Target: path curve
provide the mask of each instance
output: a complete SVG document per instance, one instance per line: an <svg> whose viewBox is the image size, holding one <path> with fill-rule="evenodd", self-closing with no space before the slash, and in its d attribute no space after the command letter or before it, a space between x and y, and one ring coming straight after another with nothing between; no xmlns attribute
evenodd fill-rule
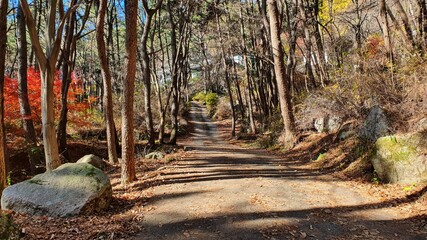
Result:
<svg viewBox="0 0 427 240"><path fill-rule="evenodd" d="M427 239L412 232L397 210L386 209L381 201L370 196L360 189L352 188L350 184L335 179L322 177L318 173L295 169L281 160L265 151L248 149L229 144L218 137L216 126L206 116L204 107L193 103L190 111L193 128L191 150L186 158L162 173L162 183L148 190L154 193L148 201L147 211L144 217L143 230L135 239L270 239Z"/></svg>

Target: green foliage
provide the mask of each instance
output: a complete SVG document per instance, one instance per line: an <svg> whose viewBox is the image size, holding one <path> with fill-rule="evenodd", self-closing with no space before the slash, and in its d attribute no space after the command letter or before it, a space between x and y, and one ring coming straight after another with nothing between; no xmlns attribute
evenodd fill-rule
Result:
<svg viewBox="0 0 427 240"><path fill-rule="evenodd" d="M252 143L249 145L252 147L262 149L269 149L274 147L277 141L277 140L273 134L266 134L258 138Z"/></svg>
<svg viewBox="0 0 427 240"><path fill-rule="evenodd" d="M409 186L405 186L403 189L403 191L410 191L417 186L415 185L417 184L413 184Z"/></svg>
<svg viewBox="0 0 427 240"><path fill-rule="evenodd" d="M199 92L194 96L193 96L192 100L195 101L203 103L205 103L206 93L205 94L202 90L201 92Z"/></svg>
<svg viewBox="0 0 427 240"><path fill-rule="evenodd" d="M12 185L11 172L9 172L7 176L6 181L7 186L11 186Z"/></svg>
<svg viewBox="0 0 427 240"><path fill-rule="evenodd" d="M206 93L205 100L206 104L208 108L213 108L217 106L219 99L217 94L215 93L208 93L207 95Z"/></svg>
<svg viewBox="0 0 427 240"><path fill-rule="evenodd" d="M379 185L380 181L378 177L373 177L371 180L375 185Z"/></svg>
<svg viewBox="0 0 427 240"><path fill-rule="evenodd" d="M324 157L325 159L326 153L320 153L316 160L317 161L319 161L323 159Z"/></svg>
<svg viewBox="0 0 427 240"><path fill-rule="evenodd" d="M215 93L211 93L213 92L206 94L205 99L206 104L208 113L209 116L211 117L215 114L219 100L218 95Z"/></svg>

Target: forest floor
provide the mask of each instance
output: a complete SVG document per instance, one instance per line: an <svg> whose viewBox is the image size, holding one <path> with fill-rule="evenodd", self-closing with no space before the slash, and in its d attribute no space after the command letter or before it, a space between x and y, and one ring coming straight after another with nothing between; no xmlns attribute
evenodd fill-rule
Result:
<svg viewBox="0 0 427 240"><path fill-rule="evenodd" d="M41 217L30 217L14 213L15 220L23 229L25 239L231 239L427 239L427 197L425 185L417 185L403 191L404 186L376 184L340 178L332 173L313 168L309 161L296 157L294 152L280 154L265 150L251 149L242 145L241 141L228 141L229 131L224 125L212 122L207 118L204 106L193 103L190 113L191 117L190 125L192 129L189 137L180 141L181 148L174 154L167 156L167 160L137 159L138 181L125 188L119 184L120 171L119 166L110 166L108 173L112 181L114 196L110 208L104 212L64 219Z"/></svg>

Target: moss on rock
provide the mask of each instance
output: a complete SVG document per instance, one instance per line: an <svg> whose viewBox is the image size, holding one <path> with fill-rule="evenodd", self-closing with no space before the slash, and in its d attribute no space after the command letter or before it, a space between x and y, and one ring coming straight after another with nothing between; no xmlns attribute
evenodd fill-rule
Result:
<svg viewBox="0 0 427 240"><path fill-rule="evenodd" d="M399 183L413 183L427 180L427 159L426 155L427 151L427 136L426 132L415 132L417 133L412 133L383 137L378 139L375 144L376 152L371 160L378 175L384 182Z"/></svg>

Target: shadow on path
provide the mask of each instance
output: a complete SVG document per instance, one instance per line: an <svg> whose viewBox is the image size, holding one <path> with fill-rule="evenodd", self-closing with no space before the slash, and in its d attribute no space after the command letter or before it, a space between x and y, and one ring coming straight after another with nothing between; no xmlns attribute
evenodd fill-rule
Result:
<svg viewBox="0 0 427 240"><path fill-rule="evenodd" d="M143 230L135 239L314 239L427 239L427 229L421 220L426 219L426 214L414 219L405 217L392 207L413 201L426 192L426 187L408 198L383 201L371 197L365 192L353 189L348 184L329 177L325 177L316 170L295 169L295 162L288 163L263 151L246 149L230 145L218 138L215 124L211 123L206 116L204 107L193 103L191 111L192 123L194 127L192 151L190 156L167 171L162 172L161 178L148 181L144 184L134 186L142 190L154 185L154 195L148 200L148 204L155 207L153 211L148 211L144 217Z"/></svg>

